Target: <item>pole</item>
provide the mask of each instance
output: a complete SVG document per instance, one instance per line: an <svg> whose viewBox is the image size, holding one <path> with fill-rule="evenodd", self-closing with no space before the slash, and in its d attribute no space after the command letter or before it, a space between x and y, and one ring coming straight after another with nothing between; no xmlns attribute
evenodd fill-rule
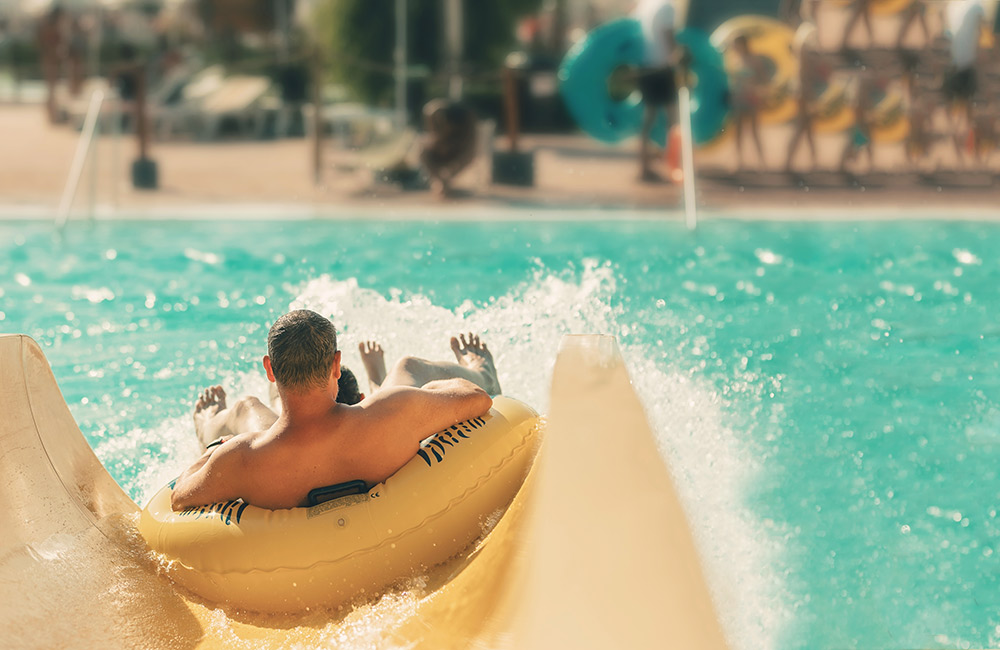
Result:
<svg viewBox="0 0 1000 650"><path fill-rule="evenodd" d="M112 103L112 151L111 162L112 204L116 210L119 202L119 188L122 181L120 175L123 171L121 163L121 157L120 153L122 134L122 121L123 117L122 100L117 95Z"/></svg>
<svg viewBox="0 0 1000 650"><path fill-rule="evenodd" d="M95 90L91 97L84 123L64 189L56 215L56 226L61 229L66 223L88 155L97 123L104 94L102 90Z"/></svg>
<svg viewBox="0 0 1000 650"><path fill-rule="evenodd" d="M566 51L567 11L566 0L555 0L553 14L552 53L557 57L562 57Z"/></svg>
<svg viewBox="0 0 1000 650"><path fill-rule="evenodd" d="M518 152L518 145L520 124L519 115L519 102L516 73L510 65L505 65L503 72L503 90L505 126L510 152Z"/></svg>
<svg viewBox="0 0 1000 650"><path fill-rule="evenodd" d="M461 66L464 53L464 25L463 0L445 0L445 15L447 42L449 83L449 98L453 101L461 101L463 94L463 81L461 73Z"/></svg>
<svg viewBox="0 0 1000 650"><path fill-rule="evenodd" d="M94 21L90 35L89 42L89 57L90 76L95 78L100 76L100 53L103 37L103 9L98 7L92 16Z"/></svg>
<svg viewBox="0 0 1000 650"><path fill-rule="evenodd" d="M395 67L395 76L396 86L395 90L396 110L395 120L398 129L402 130L407 125L407 41L407 0L395 0L396 26Z"/></svg>
<svg viewBox="0 0 1000 650"><path fill-rule="evenodd" d="M313 125L313 159L314 183L318 186L322 185L323 179L323 151L322 144L324 133L322 90L322 80L321 57L318 47L313 53L311 69L312 75Z"/></svg>
<svg viewBox="0 0 1000 650"><path fill-rule="evenodd" d="M278 61L281 63L286 63L289 55L289 26L290 20L288 4L286 0L274 0L273 7L275 18L275 26L277 33L277 47Z"/></svg>
<svg viewBox="0 0 1000 650"><path fill-rule="evenodd" d="M89 219L94 221L96 209L96 198L98 187L98 165L97 146L101 133L99 116L94 125L94 132L91 144L89 148L90 175L89 182L88 203Z"/></svg>
<svg viewBox="0 0 1000 650"><path fill-rule="evenodd" d="M683 189L685 212L685 222L689 230L694 230L697 226L695 175L693 152L693 138L691 120L691 106L690 91L687 86L681 86L678 91L679 104L678 109L679 124L681 132L682 161L683 169Z"/></svg>

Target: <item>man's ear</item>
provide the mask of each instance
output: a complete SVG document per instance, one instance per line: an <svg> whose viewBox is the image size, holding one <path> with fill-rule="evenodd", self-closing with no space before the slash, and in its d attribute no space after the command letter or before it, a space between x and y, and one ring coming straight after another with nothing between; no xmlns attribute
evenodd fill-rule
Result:
<svg viewBox="0 0 1000 650"><path fill-rule="evenodd" d="M333 381L335 382L340 379L341 373L341 351L335 351L333 365L331 371L331 376Z"/></svg>
<svg viewBox="0 0 1000 650"><path fill-rule="evenodd" d="M270 382L276 382L273 372L272 368L271 361L268 355L265 355L262 360L262 361L267 377Z"/></svg>

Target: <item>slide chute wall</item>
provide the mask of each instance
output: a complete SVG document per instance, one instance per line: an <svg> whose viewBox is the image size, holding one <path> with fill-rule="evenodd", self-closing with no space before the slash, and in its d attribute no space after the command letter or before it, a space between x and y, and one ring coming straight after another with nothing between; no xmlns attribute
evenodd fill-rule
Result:
<svg viewBox="0 0 1000 650"><path fill-rule="evenodd" d="M28 336L0 336L0 602L0 629L4 630L4 648L149 648L342 647L361 617L376 633L377 643L366 638L365 647L443 649L477 647L531 649L573 647L582 650L611 647L721 649L726 647L683 511L613 337L567 337L559 353L554 373L549 423L540 458L511 507L477 549L430 572L423 594L400 614L386 618L386 609L275 619L217 610L184 594L160 574L136 530L137 508L102 467L72 417L40 348Z"/></svg>

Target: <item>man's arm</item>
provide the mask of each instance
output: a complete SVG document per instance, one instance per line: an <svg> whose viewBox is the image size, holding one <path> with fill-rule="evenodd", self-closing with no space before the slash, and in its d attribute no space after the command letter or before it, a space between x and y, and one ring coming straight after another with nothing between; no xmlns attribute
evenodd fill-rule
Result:
<svg viewBox="0 0 1000 650"><path fill-rule="evenodd" d="M206 451L202 457L180 475L175 484L171 499L172 510L178 511L189 507L198 506L239 498L240 480L244 475L242 457L238 449L238 443L231 440Z"/></svg>
<svg viewBox="0 0 1000 650"><path fill-rule="evenodd" d="M355 475L371 483L377 483L392 474L417 453L420 441L454 424L485 414L492 405L492 400L484 390L468 380L456 378L432 381L419 388L403 386L386 387L361 404L365 411L364 435L354 446L351 462Z"/></svg>

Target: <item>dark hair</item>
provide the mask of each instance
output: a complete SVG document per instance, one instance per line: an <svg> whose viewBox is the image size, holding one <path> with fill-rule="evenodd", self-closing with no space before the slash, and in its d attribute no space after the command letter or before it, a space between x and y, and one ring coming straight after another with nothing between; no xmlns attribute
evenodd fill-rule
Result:
<svg viewBox="0 0 1000 650"><path fill-rule="evenodd" d="M276 382L284 387L292 389L312 389L326 387L337 349L335 328L330 320L310 310L295 310L280 317L270 329L268 337L268 353Z"/></svg>
<svg viewBox="0 0 1000 650"><path fill-rule="evenodd" d="M341 367L341 375L338 381L338 394L336 400L340 404L353 405L359 403L362 399L362 397L356 377L352 371L345 367Z"/></svg>

